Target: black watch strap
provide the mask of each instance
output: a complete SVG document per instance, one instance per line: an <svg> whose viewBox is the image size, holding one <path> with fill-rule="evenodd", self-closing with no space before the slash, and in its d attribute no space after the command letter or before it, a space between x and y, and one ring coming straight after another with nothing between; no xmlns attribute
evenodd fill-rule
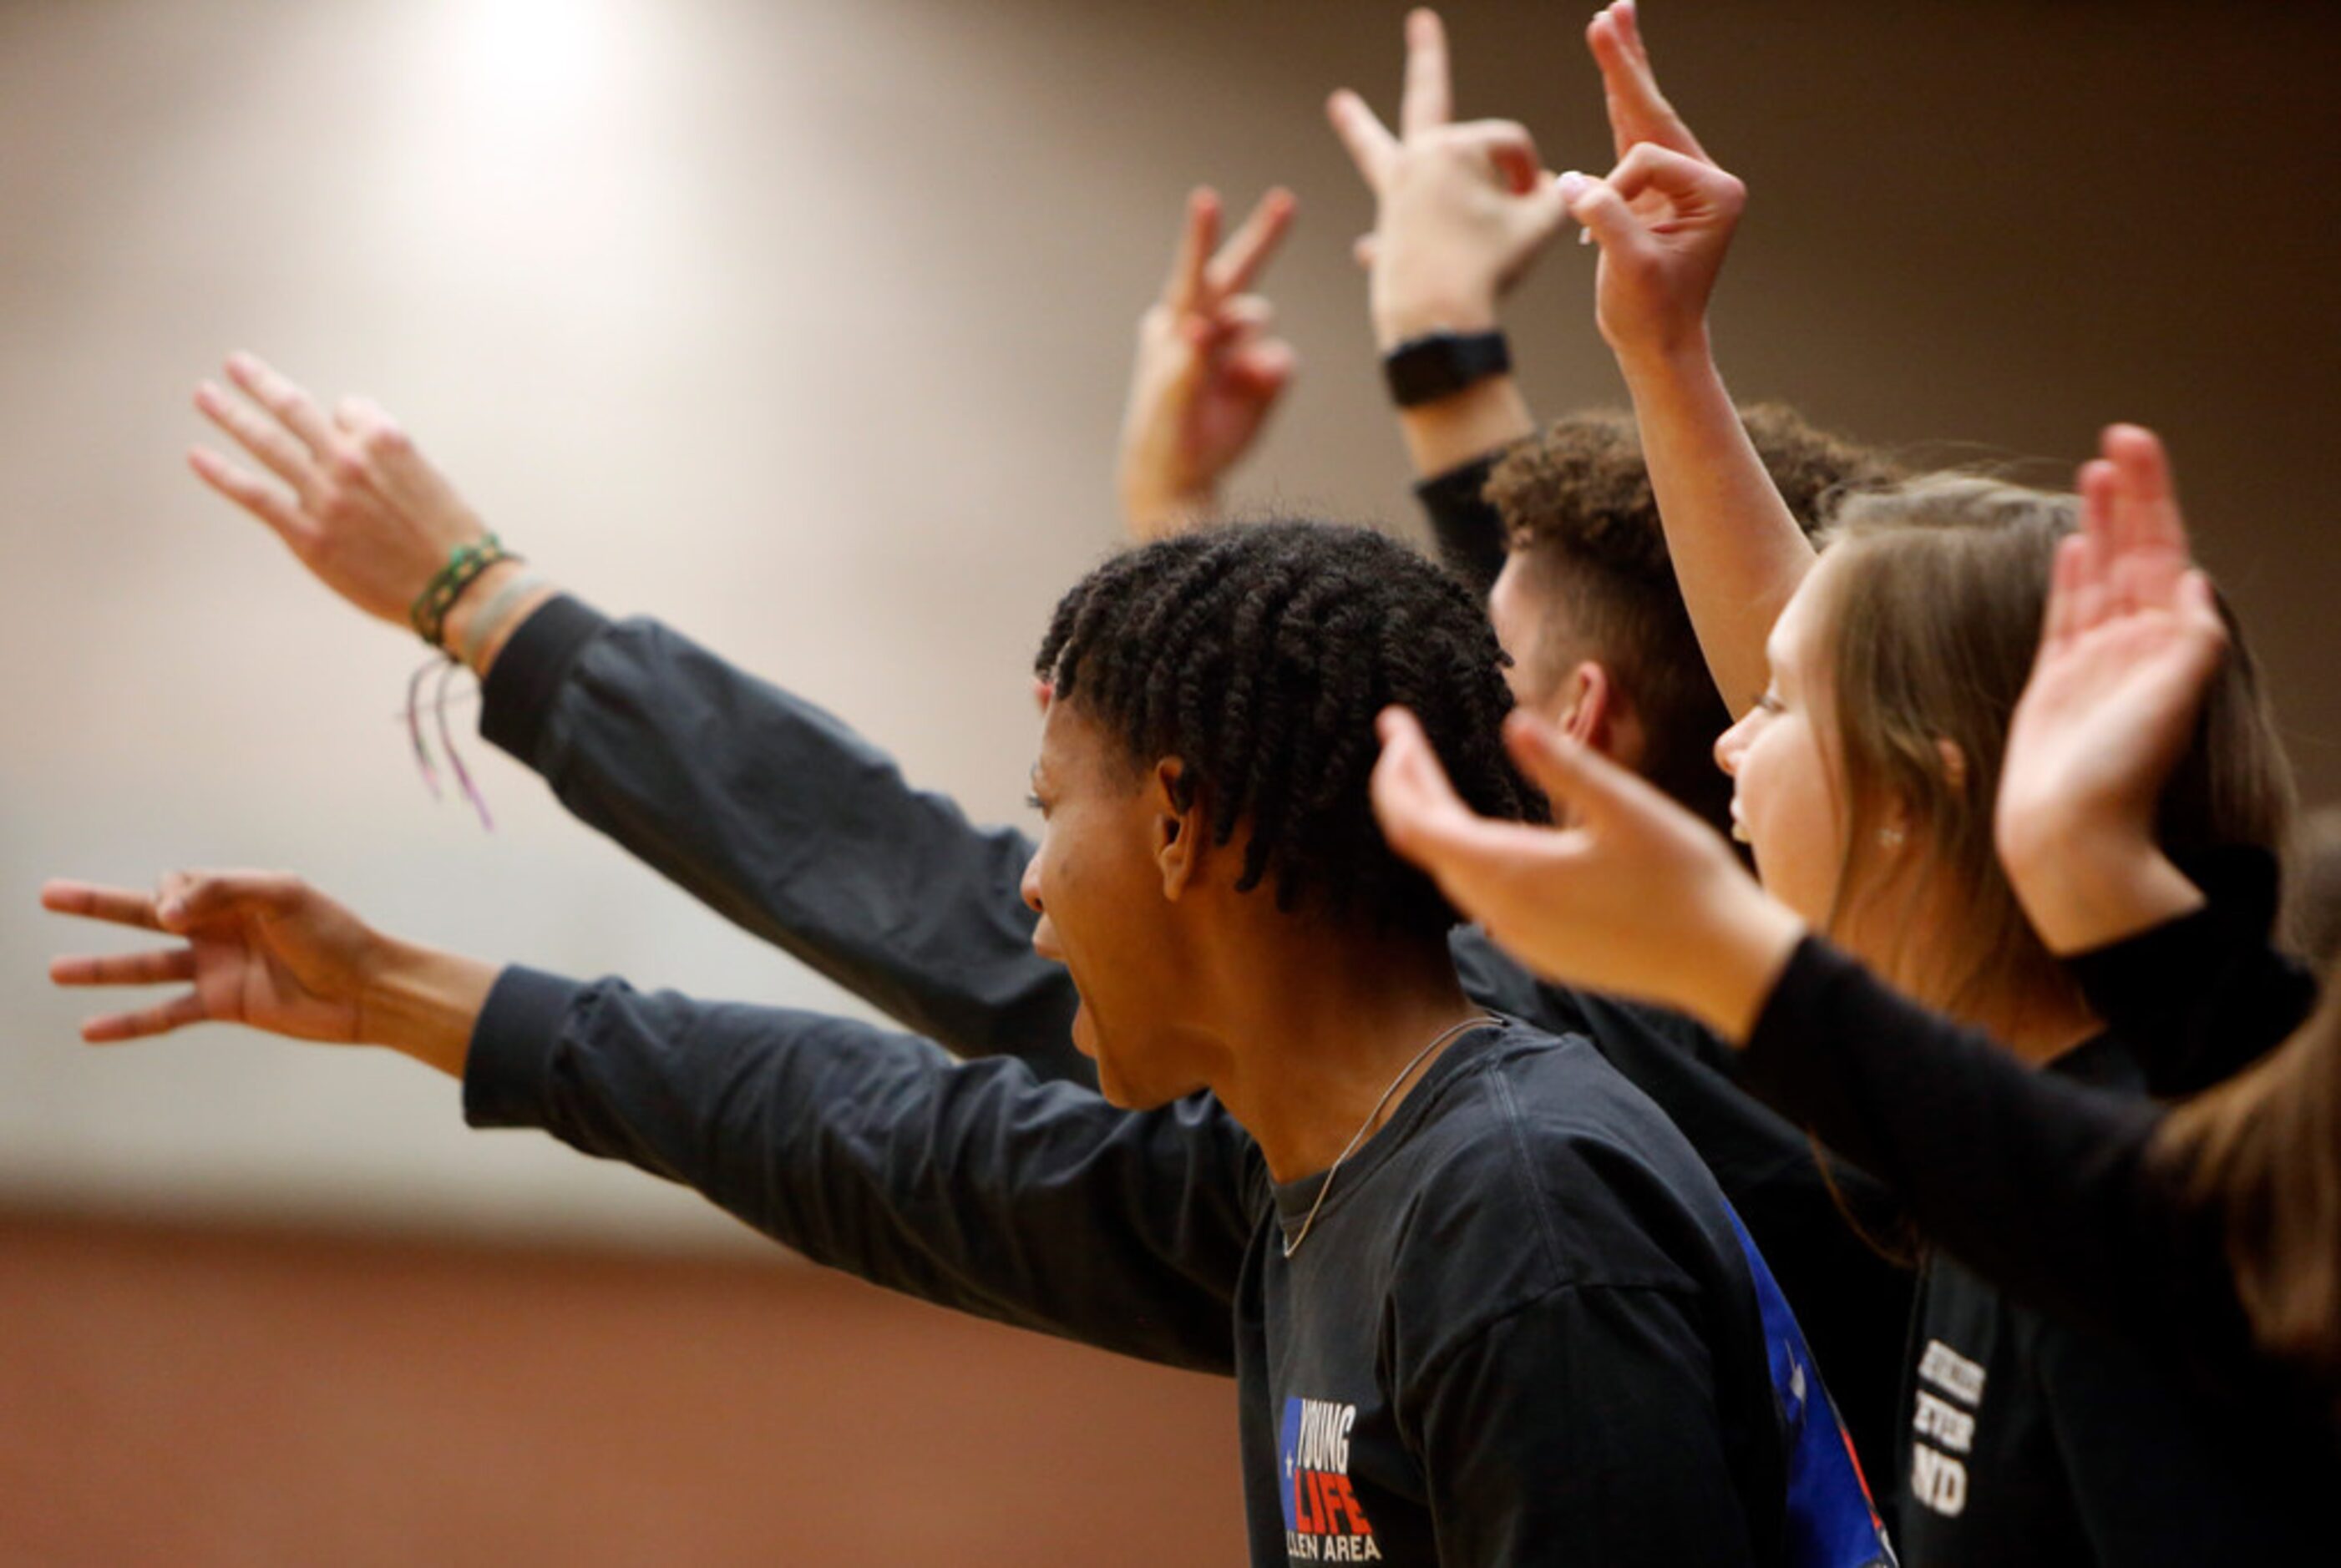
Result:
<svg viewBox="0 0 2341 1568"><path fill-rule="evenodd" d="M1398 407L1413 407L1450 396L1482 380L1508 372L1512 368L1507 341L1500 330L1475 332L1436 332L1410 339L1397 345L1384 356L1383 365L1390 394Z"/></svg>

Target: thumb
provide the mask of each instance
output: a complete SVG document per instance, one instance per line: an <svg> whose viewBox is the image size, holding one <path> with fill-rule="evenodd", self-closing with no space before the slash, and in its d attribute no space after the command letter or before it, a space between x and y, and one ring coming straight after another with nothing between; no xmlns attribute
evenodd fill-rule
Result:
<svg viewBox="0 0 2341 1568"><path fill-rule="evenodd" d="M1632 254L1648 245L1648 233L1624 197L1607 183L1574 170L1556 181L1556 192L1566 211L1603 250Z"/></svg>
<svg viewBox="0 0 2341 1568"><path fill-rule="evenodd" d="M1539 246L1571 218L1570 195L1576 193L1567 186L1566 178L1548 172L1541 173L1520 200L1519 207L1529 239Z"/></svg>
<svg viewBox="0 0 2341 1568"><path fill-rule="evenodd" d="M1470 813L1456 792L1418 719L1409 710L1396 706L1383 710L1376 723L1383 746L1369 783L1371 803L1387 839L1401 854L1420 863L1434 858Z"/></svg>

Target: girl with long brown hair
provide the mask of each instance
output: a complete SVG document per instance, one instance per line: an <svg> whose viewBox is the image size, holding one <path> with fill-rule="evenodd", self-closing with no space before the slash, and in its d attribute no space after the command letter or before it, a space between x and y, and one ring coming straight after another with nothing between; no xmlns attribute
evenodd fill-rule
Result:
<svg viewBox="0 0 2341 1568"><path fill-rule="evenodd" d="M1771 899L1745 888L1773 945L1752 974L1690 942L1630 949L1624 930L1584 939L1563 972L1666 1001L1736 978L1747 1013L1728 1018L1705 1003L1690 1008L1740 1041L1803 929L1818 931L1918 1002L1997 1042L2004 1066L2037 1067L2062 1091L2117 1090L2143 1115L2159 1067L2214 1072L2267 1042L2245 1038L2226 1061L2126 1024L2120 989L2139 989L2136 954L2074 966L2030 915L1995 853L1993 818L2014 711L2037 648L2054 563L2082 517L2107 511L2120 470L2091 466L2081 500L1973 478L1938 479L1847 503L1832 542L1816 556L1749 450L1709 351L1705 308L1745 198L1742 186L1713 163L1658 93L1629 2L1597 16L1589 34L1612 99L1635 99L1650 131L1604 180L1565 175L1572 213L1600 245L1597 316L1630 389L1674 566L1712 676L1740 720L1717 748L1735 782L1733 815ZM2088 1332L2011 1298L1932 1231L1912 1332L1899 1546L1913 1564L2126 1563L2289 1559L2311 1536L2291 1453L2262 1434L2221 1432L2176 1360L2118 1336ZM2269 863L2288 829L2290 781L2249 661L2238 649L2212 670L2198 715L2170 758L2149 820L2153 843L2192 864ZM1893 1186L1905 1176L1838 1106L1784 1093L1780 1103ZM1943 1123L1938 1135L1993 1159L1975 1126ZM2112 441L2113 459L2134 460L2137 432ZM1639 973L1655 950L1674 976ZM1838 990L1827 974L1811 984L1825 1000Z"/></svg>

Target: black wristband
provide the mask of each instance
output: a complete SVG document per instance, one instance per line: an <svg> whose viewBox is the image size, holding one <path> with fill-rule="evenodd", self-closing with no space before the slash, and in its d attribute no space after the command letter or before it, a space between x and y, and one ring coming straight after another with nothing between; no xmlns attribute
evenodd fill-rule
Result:
<svg viewBox="0 0 2341 1568"><path fill-rule="evenodd" d="M1444 399L1486 379L1509 372L1511 364L1507 340L1499 330L1466 333L1440 331L1406 340L1384 354L1383 366L1390 395L1397 405L1405 409Z"/></svg>

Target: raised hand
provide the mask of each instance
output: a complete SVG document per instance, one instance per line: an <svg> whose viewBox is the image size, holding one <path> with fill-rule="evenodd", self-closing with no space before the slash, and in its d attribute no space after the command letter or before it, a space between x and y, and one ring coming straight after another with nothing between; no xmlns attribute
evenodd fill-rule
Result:
<svg viewBox="0 0 2341 1568"><path fill-rule="evenodd" d="M1214 192L1198 188L1189 197L1185 229L1164 293L1142 316L1121 442L1118 482L1127 523L1141 540L1158 536L1215 511L1220 479L1251 446L1298 365L1294 351L1271 332L1272 312L1266 299L1248 290L1283 238L1295 207L1290 193L1278 188L1266 194L1234 236L1220 246L1220 205Z"/></svg>
<svg viewBox="0 0 2341 1568"><path fill-rule="evenodd" d="M1393 708L1379 721L1384 747L1370 786L1376 815L1393 849L1430 873L1454 905L1531 968L1569 984L1639 997L1691 1012L1728 1038L1742 1040L1803 929L1798 918L1763 894L1718 836L1649 784L1522 710L1507 720L1506 741L1524 773L1546 791L1565 827L1546 828L1480 818L1458 797L1414 716Z"/></svg>
<svg viewBox="0 0 2341 1568"><path fill-rule="evenodd" d="M1377 339L1384 349L1432 331L1481 331L1495 325L1497 304L1569 215L1555 176L1546 171L1527 129L1508 120L1454 124L1447 37L1437 14L1420 8L1407 17L1407 62L1398 134L1394 136L1355 92L1342 88L1328 101L1329 117L1377 200L1377 227L1359 246L1360 260L1369 265L1370 306Z"/></svg>
<svg viewBox="0 0 2341 1568"><path fill-rule="evenodd" d="M2155 820L2162 787L2192 739L2196 719L2229 642L2207 578L2193 566L2163 447L2151 431L2117 424L2103 433L2100 457L2079 470L2082 530L2059 546L2035 668L2012 718L1994 820L1997 847L2020 901L2050 949L2066 954L2100 946L2181 913L2201 898L2156 846Z"/></svg>
<svg viewBox="0 0 2341 1568"><path fill-rule="evenodd" d="M245 395L241 399L215 382L202 382L194 396L196 408L283 486L204 445L189 449L189 464L204 481L271 528L318 580L366 614L406 626L411 606L457 545L478 541L487 531L480 519L386 412L364 398L344 398L328 417L307 392L261 360L241 352L226 361L226 378ZM448 641L453 646L461 613L479 608L517 565L493 567L450 617Z"/></svg>
<svg viewBox="0 0 2341 1568"><path fill-rule="evenodd" d="M402 944L374 931L343 907L289 874L234 871L170 873L152 894L61 879L44 885L41 903L54 912L183 938L184 944L129 955L62 957L51 963L50 978L61 987L186 985L190 987L162 1004L95 1017L82 1027L85 1041L110 1043L158 1036L200 1022L233 1023L302 1040L387 1045L459 1075L472 1025L497 973L493 967Z"/></svg>

